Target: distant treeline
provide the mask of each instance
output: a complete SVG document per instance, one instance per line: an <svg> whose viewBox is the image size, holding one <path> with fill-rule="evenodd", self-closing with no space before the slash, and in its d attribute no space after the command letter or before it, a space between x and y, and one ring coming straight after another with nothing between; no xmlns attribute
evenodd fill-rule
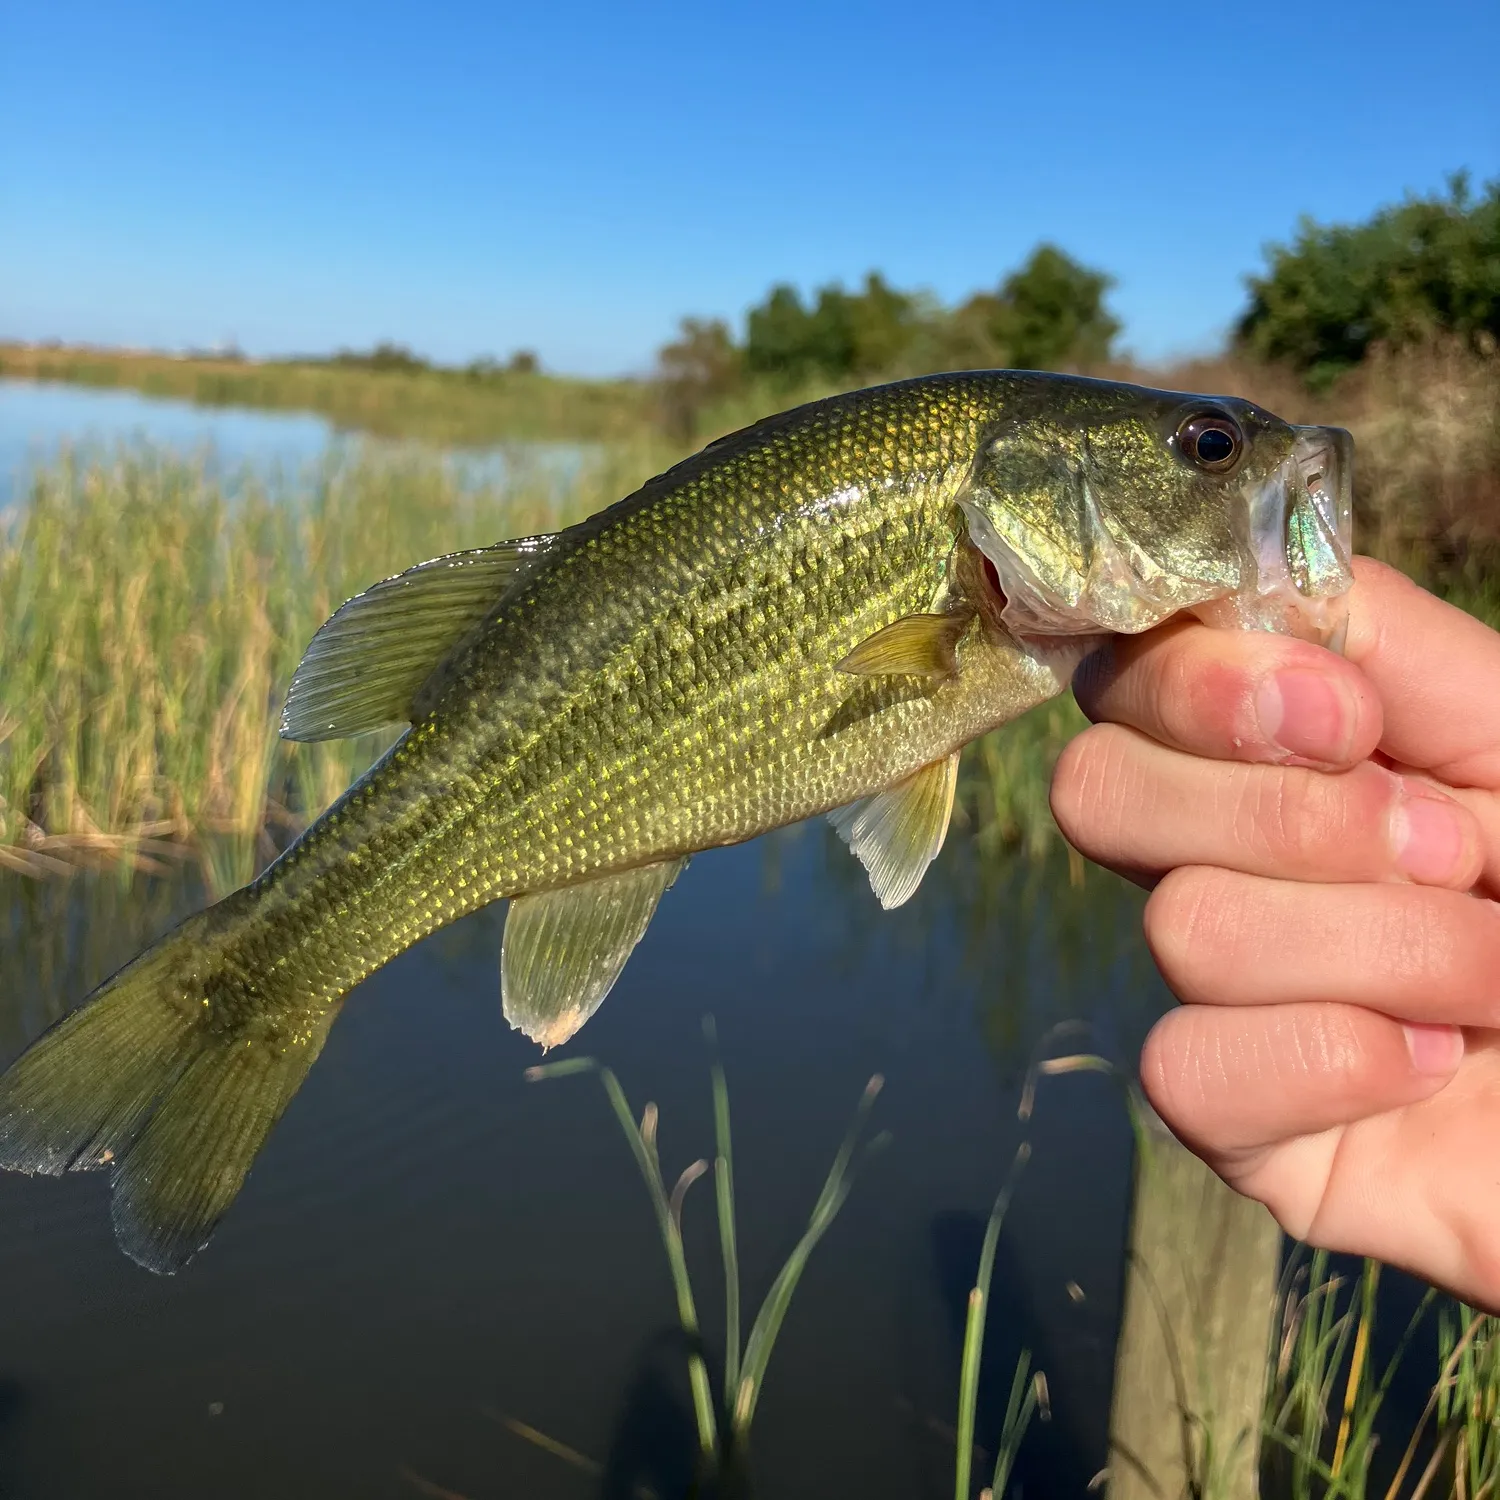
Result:
<svg viewBox="0 0 1500 1500"><path fill-rule="evenodd" d="M858 292L831 283L807 301L790 285L778 285L748 313L739 339L723 320L684 319L678 339L661 349L657 361L671 424L690 436L699 412L757 381L785 390L849 384L929 370L990 366L1088 371L1110 363L1120 325L1105 304L1113 277L1081 264L1054 245L1043 244L993 291L979 292L951 309L927 293L897 290L872 270ZM1377 347L1393 351L1458 335L1483 353L1500 335L1500 183L1489 184L1476 199L1462 173L1440 195L1409 198L1356 225L1322 226L1304 219L1291 245L1268 246L1266 273L1246 277L1251 302L1237 323L1230 353L1290 367L1313 388L1323 388Z"/></svg>
<svg viewBox="0 0 1500 1500"><path fill-rule="evenodd" d="M872 270L858 292L827 284L806 302L792 285L779 284L746 316L744 338L737 340L724 320L684 319L679 338L659 351L658 367L668 425L685 438L693 435L700 413L755 382L781 392L840 386L940 369L1006 366L1033 368L1090 368L1107 362L1120 326L1103 301L1113 281L1107 274L1082 265L1054 245L1043 244L993 291L975 293L956 308L947 308L928 293L898 291Z"/></svg>
<svg viewBox="0 0 1500 1500"><path fill-rule="evenodd" d="M420 356L404 345L383 340L366 352L343 349L328 357L305 356L292 362L331 365L377 372L415 374L436 372L455 373L454 368L441 366ZM541 372L540 359L533 350L523 349L514 352L503 362L489 356L481 356L456 369L457 373L479 380L506 375L533 375Z"/></svg>

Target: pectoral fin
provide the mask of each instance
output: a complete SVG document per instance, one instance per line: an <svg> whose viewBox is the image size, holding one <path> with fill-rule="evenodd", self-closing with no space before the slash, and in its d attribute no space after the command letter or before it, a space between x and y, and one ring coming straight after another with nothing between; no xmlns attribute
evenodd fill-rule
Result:
<svg viewBox="0 0 1500 1500"><path fill-rule="evenodd" d="M838 670L857 675L899 674L938 678L950 677L956 669L956 647L973 619L973 612L957 611L950 613L920 613L902 617L865 639L838 663Z"/></svg>
<svg viewBox="0 0 1500 1500"><path fill-rule="evenodd" d="M898 785L829 814L830 821L866 869L872 887L883 908L889 910L901 905L915 893L927 868L943 846L956 790L958 753L926 767Z"/></svg>
<svg viewBox="0 0 1500 1500"><path fill-rule="evenodd" d="M643 935L661 897L687 863L686 857L599 877L581 884L512 899L504 933L501 961L503 1011L508 1022L547 1049L570 1039L597 1009L614 984L630 954Z"/></svg>
<svg viewBox="0 0 1500 1500"><path fill-rule="evenodd" d="M410 720L418 691L449 654L495 609L532 561L546 551L556 538L537 536L437 558L386 579L346 602L315 634L292 680L282 717L281 736L290 740L311 741L344 737Z"/></svg>

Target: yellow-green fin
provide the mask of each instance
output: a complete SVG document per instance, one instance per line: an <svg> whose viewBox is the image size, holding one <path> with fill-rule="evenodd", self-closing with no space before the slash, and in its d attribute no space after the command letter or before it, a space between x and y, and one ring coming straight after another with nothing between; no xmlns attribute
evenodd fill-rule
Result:
<svg viewBox="0 0 1500 1500"><path fill-rule="evenodd" d="M496 608L530 563L554 542L553 536L537 536L435 558L382 581L346 602L315 634L292 680L282 717L281 736L289 740L310 741L345 737L411 719L413 698L445 658Z"/></svg>
<svg viewBox="0 0 1500 1500"><path fill-rule="evenodd" d="M866 638L838 664L838 670L857 675L878 675L899 674L941 678L951 676L956 669L956 646L972 620L972 613L959 611L950 613L919 613L902 617Z"/></svg>
<svg viewBox="0 0 1500 1500"><path fill-rule="evenodd" d="M514 898L505 923L501 963L503 1011L508 1022L547 1049L570 1039L595 1012L616 981L628 957L645 932L660 899L688 861L685 857L595 878L581 884Z"/></svg>
<svg viewBox="0 0 1500 1500"><path fill-rule="evenodd" d="M930 765L892 788L828 814L830 821L866 869L872 887L883 908L890 910L903 904L916 892L925 872L944 842L953 804L959 758L957 754Z"/></svg>

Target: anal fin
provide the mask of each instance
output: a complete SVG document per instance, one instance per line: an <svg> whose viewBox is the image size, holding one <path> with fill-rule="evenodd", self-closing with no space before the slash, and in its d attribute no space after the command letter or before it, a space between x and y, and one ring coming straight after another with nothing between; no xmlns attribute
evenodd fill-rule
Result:
<svg viewBox="0 0 1500 1500"><path fill-rule="evenodd" d="M943 760L929 765L892 788L829 813L831 823L866 869L872 888L884 909L890 910L903 904L915 893L927 869L944 842L954 800L959 757L957 752Z"/></svg>
<svg viewBox="0 0 1500 1500"><path fill-rule="evenodd" d="M945 613L921 613L903 616L860 642L837 666L840 671L857 675L912 675L936 678L949 678L956 670L956 647L974 617L973 611L959 611Z"/></svg>
<svg viewBox="0 0 1500 1500"><path fill-rule="evenodd" d="M645 932L660 899L688 861L685 857L598 877L580 884L513 898L507 918L501 956L502 1000L505 1019L547 1049L569 1040L595 1012L616 981L628 957Z"/></svg>

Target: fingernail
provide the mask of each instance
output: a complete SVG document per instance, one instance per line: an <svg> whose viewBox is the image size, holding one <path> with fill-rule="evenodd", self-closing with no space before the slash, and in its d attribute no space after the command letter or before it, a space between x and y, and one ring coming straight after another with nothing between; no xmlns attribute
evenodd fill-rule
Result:
<svg viewBox="0 0 1500 1500"><path fill-rule="evenodd" d="M1403 1026L1410 1057L1415 1071L1426 1076L1449 1076L1456 1070L1464 1054L1464 1033L1457 1027L1416 1023L1410 1023Z"/></svg>
<svg viewBox="0 0 1500 1500"><path fill-rule="evenodd" d="M1407 779L1390 812L1390 835L1397 868L1414 881L1426 884L1445 884L1453 879L1467 858L1467 828L1457 805L1424 789L1417 791Z"/></svg>
<svg viewBox="0 0 1500 1500"><path fill-rule="evenodd" d="M1269 742L1294 755L1325 762L1341 762L1348 757L1355 725L1355 705L1343 684L1319 671L1289 668L1266 677L1256 691L1255 707L1261 731Z"/></svg>

